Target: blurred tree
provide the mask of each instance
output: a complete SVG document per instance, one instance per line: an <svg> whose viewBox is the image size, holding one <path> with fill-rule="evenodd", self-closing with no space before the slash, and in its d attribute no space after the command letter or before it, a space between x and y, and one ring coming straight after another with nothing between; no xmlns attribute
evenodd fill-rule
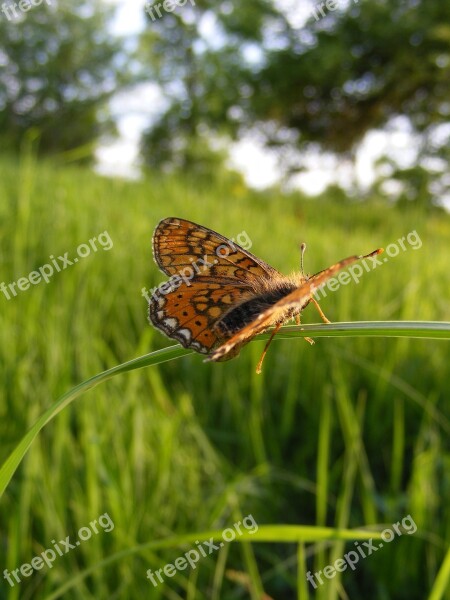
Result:
<svg viewBox="0 0 450 600"><path fill-rule="evenodd" d="M93 157L94 144L102 133L114 132L114 125L106 112L105 101L126 83L124 72L124 58L120 56L120 40L112 41L107 27L112 11L97 0L89 0L73 3L68 0L59 0L57 5L44 3L37 6L31 4L26 12L20 11L20 5L9 2L3 3L0 16L0 132L3 148L17 151L26 132L31 130L39 139L38 150L42 153L52 153L70 150L82 160L89 160Z"/></svg>
<svg viewBox="0 0 450 600"><path fill-rule="evenodd" d="M149 77L159 83L164 93L167 103L166 109L144 135L142 145L145 162L150 166L191 172L197 170L207 174L209 166L220 173L225 167L227 153L214 148L222 139L237 135L241 124L233 110L239 110L238 100L245 95L236 78L244 82L246 75L238 75L245 67L240 51L242 36L260 36L263 26L263 16L268 12L276 14L267 0L249 0L239 8L239 18L235 19L223 2L217 5L209 0L198 0L193 3L189 2L169 12L161 11L161 17L155 19L157 12L149 2L147 6L148 27L141 39L141 55L149 58L146 62ZM212 49L200 30L209 18L211 27L217 30L211 33L220 48ZM215 17L217 11L225 18L230 31L226 31ZM209 176L214 174L210 169Z"/></svg>
<svg viewBox="0 0 450 600"><path fill-rule="evenodd" d="M293 148L294 154L284 151L285 168L294 168L298 161L298 152L312 147L351 157L368 130L383 128L399 116L405 116L411 123L412 132L430 141L436 128L449 120L450 110L450 3L415 0L356 2L339 2L317 3L315 15L300 24L286 7L288 3L268 0L250 0L244 3L237 0L197 0L194 6L187 4L150 22L144 37L147 52L153 57L158 56L158 68L151 67L151 73L162 85L168 101L167 111L155 126L156 137L151 132L147 138L154 153L158 144L165 144L164 161L171 160L179 150L178 139L187 133L204 136L206 144L211 135L235 135L257 130L267 146L278 149Z"/></svg>
<svg viewBox="0 0 450 600"><path fill-rule="evenodd" d="M381 195L390 197L401 206L407 207L413 205L418 206L426 210L439 205L442 198L450 198L450 177L449 173L450 157L450 146L449 142L450 134L448 130L439 142L437 134L432 136L433 142L422 136L422 141L418 143L418 155L413 166L401 168L390 156L383 156L377 162L380 173L374 185L374 190L381 192Z"/></svg>
<svg viewBox="0 0 450 600"><path fill-rule="evenodd" d="M266 53L266 60L261 70L252 78L253 98L251 105L253 119L274 119L279 124L298 131L300 142L318 142L322 148L338 152L351 152L369 130L383 127L392 118L404 115L409 119L415 131L420 133L448 120L450 113L450 2L431 3L420 0L400 1L394 3L377 0L356 5L351 2L347 11L330 12L320 21L311 20L294 42L281 49Z"/></svg>

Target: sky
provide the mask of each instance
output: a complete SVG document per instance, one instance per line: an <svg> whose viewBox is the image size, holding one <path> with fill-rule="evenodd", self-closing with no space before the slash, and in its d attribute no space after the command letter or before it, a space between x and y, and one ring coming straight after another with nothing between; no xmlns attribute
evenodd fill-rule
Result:
<svg viewBox="0 0 450 600"><path fill-rule="evenodd" d="M141 133L155 118L164 106L164 98L156 84L143 84L131 92L120 94L112 100L111 109L117 121L120 136L118 140L108 145L101 145L97 151L97 170L102 174L136 178L140 176L138 146ZM374 161L382 155L388 152L400 159L404 167L414 160L414 145L411 140L406 123L400 120L394 126L391 133L371 132L367 135L358 152L356 164L356 177L362 188L369 187L375 177ZM280 175L275 156L248 136L232 146L230 154L231 166L244 173L247 182L250 186L260 189L267 187L278 182ZM336 182L345 188L351 183L352 173L347 163L333 156L308 154L304 159L307 165L307 171L293 178L292 185L310 194L320 194L329 184ZM141 32L145 25L144 12L145 0L108 0L118 8L112 33L123 35L131 35ZM300 28L303 22L309 17L310 5L304 1L300 10L298 0L279 0L287 12L293 24Z"/></svg>

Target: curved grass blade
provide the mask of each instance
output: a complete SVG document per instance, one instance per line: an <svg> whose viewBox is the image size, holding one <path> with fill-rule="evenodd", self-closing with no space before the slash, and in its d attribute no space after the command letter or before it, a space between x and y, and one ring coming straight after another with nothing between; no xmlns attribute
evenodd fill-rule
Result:
<svg viewBox="0 0 450 600"><path fill-rule="evenodd" d="M0 497L2 496L9 482L34 439L44 426L48 423L62 410L83 393L114 376L129 371L170 361L192 353L192 351L183 348L178 344L132 360L105 371L79 384L59 398L38 420L25 435L3 464L0 470ZM450 323L440 322L387 322L362 322L338 323L283 327L278 334L278 338L306 337L350 337L359 336L400 337L438 339L450 339ZM271 334L264 334L255 339L265 339Z"/></svg>
<svg viewBox="0 0 450 600"><path fill-rule="evenodd" d="M2 496L10 480L37 434L61 411L83 393L93 388L116 375L137 369L158 364L179 358L188 354L192 353L192 351L184 349L180 345L176 345L156 351L114 367L94 376L79 384L63 395L51 406L47 409L25 435L6 460L0 470L0 497Z"/></svg>

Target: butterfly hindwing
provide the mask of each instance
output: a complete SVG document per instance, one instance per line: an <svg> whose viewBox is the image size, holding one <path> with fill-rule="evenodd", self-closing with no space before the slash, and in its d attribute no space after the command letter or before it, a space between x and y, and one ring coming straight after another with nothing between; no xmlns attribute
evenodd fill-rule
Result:
<svg viewBox="0 0 450 600"><path fill-rule="evenodd" d="M185 347L206 354L226 339L219 331L214 329L214 325L230 308L249 296L249 290L247 286L237 284L233 281L219 283L213 279L202 276L188 285L184 283L177 287L173 287L165 294L158 292L150 299L149 310L149 317L154 326L158 328L169 337L176 339Z"/></svg>

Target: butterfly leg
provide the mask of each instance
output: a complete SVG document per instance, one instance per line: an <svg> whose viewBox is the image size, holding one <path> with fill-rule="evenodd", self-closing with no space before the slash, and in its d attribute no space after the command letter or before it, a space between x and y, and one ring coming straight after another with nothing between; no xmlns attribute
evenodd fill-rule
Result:
<svg viewBox="0 0 450 600"><path fill-rule="evenodd" d="M264 348L263 352L259 361L256 369L256 373L259 374L261 373L262 364L266 354L269 346L272 340L281 327L282 323L278 323L280 324L277 324L273 331Z"/></svg>
<svg viewBox="0 0 450 600"><path fill-rule="evenodd" d="M320 306L316 300L315 301L314 297L311 297L311 301L312 301L320 316L325 323L330 324L331 322L324 314Z"/></svg>
<svg viewBox="0 0 450 600"><path fill-rule="evenodd" d="M315 342L312 338L308 337L306 337L303 339L312 345L316 344L315 343ZM301 321L300 314L297 314L296 317L296 323L297 325L301 325Z"/></svg>

